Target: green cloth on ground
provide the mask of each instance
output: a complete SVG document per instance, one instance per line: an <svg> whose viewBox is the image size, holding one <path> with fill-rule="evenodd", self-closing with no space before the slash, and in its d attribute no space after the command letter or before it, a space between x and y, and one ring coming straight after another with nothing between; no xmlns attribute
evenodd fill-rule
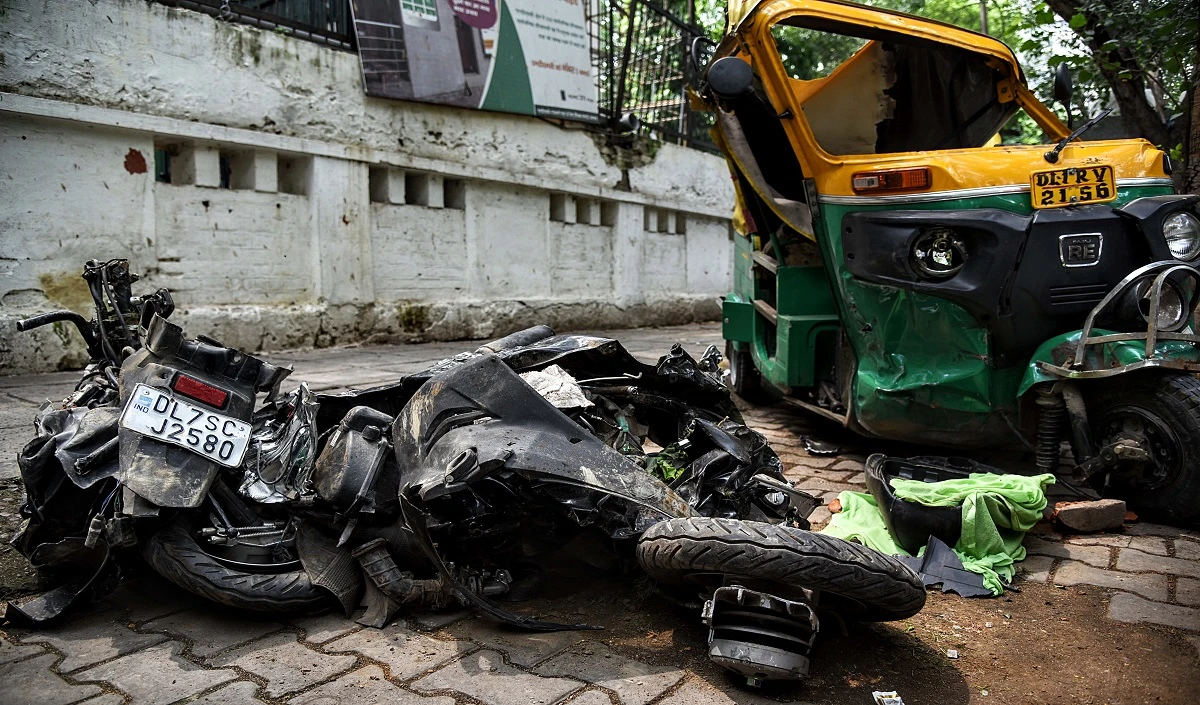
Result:
<svg viewBox="0 0 1200 705"><path fill-rule="evenodd" d="M1053 474L1030 476L973 473L968 478L931 483L897 478L890 481L898 498L932 506L962 506L962 530L957 544L953 547L966 569L982 575L985 586L997 595L1003 592L1005 582L1011 582L1015 572L1014 563L1024 559L1023 537L1040 519L1047 502L1044 492L1045 486L1054 482ZM828 526L820 532L860 543L883 553L909 555L895 541L888 531L874 498L869 494L847 491L839 494L843 512L834 514Z"/></svg>

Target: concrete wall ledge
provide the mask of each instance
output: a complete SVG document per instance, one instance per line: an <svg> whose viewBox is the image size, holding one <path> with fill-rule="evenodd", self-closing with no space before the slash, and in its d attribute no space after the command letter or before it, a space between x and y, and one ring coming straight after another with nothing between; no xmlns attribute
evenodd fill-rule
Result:
<svg viewBox="0 0 1200 705"><path fill-rule="evenodd" d="M170 319L192 337L202 334L247 352L329 347L349 343L382 344L493 338L542 323L558 331L599 328L615 329L718 320L720 313L719 299L708 295L674 295L625 305L606 300L524 300L343 304L206 306L177 311ZM7 375L78 369L86 363L87 355L81 338L69 324L58 324L20 334L14 326L21 316L0 312L0 370Z"/></svg>

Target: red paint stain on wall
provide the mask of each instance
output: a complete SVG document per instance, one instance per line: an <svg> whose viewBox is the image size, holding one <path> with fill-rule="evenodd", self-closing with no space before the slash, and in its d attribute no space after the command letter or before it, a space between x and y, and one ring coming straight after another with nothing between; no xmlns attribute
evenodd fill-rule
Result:
<svg viewBox="0 0 1200 705"><path fill-rule="evenodd" d="M124 160L124 167L129 174L143 174L147 172L147 163L143 154L138 150L130 148Z"/></svg>

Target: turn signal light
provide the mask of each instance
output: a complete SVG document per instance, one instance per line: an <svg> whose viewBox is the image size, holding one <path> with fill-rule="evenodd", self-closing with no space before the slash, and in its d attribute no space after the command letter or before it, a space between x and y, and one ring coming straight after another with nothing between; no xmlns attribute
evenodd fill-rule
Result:
<svg viewBox="0 0 1200 705"><path fill-rule="evenodd" d="M854 174L852 178L852 188L857 193L873 193L900 192L922 190L930 188L932 183L931 172L928 167L882 171L863 172Z"/></svg>
<svg viewBox="0 0 1200 705"><path fill-rule="evenodd" d="M185 375L179 374L172 385L173 390L185 396L217 408L223 408L229 394L223 390Z"/></svg>

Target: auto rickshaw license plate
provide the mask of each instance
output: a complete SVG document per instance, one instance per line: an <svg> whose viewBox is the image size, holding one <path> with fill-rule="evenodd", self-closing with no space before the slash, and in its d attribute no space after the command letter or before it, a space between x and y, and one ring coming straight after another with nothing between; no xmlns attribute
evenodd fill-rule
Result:
<svg viewBox="0 0 1200 705"><path fill-rule="evenodd" d="M1041 209L1052 208L1081 204L1104 202L1114 200L1117 194L1113 168L1108 165L1090 165L1032 172L1030 179L1033 208Z"/></svg>

